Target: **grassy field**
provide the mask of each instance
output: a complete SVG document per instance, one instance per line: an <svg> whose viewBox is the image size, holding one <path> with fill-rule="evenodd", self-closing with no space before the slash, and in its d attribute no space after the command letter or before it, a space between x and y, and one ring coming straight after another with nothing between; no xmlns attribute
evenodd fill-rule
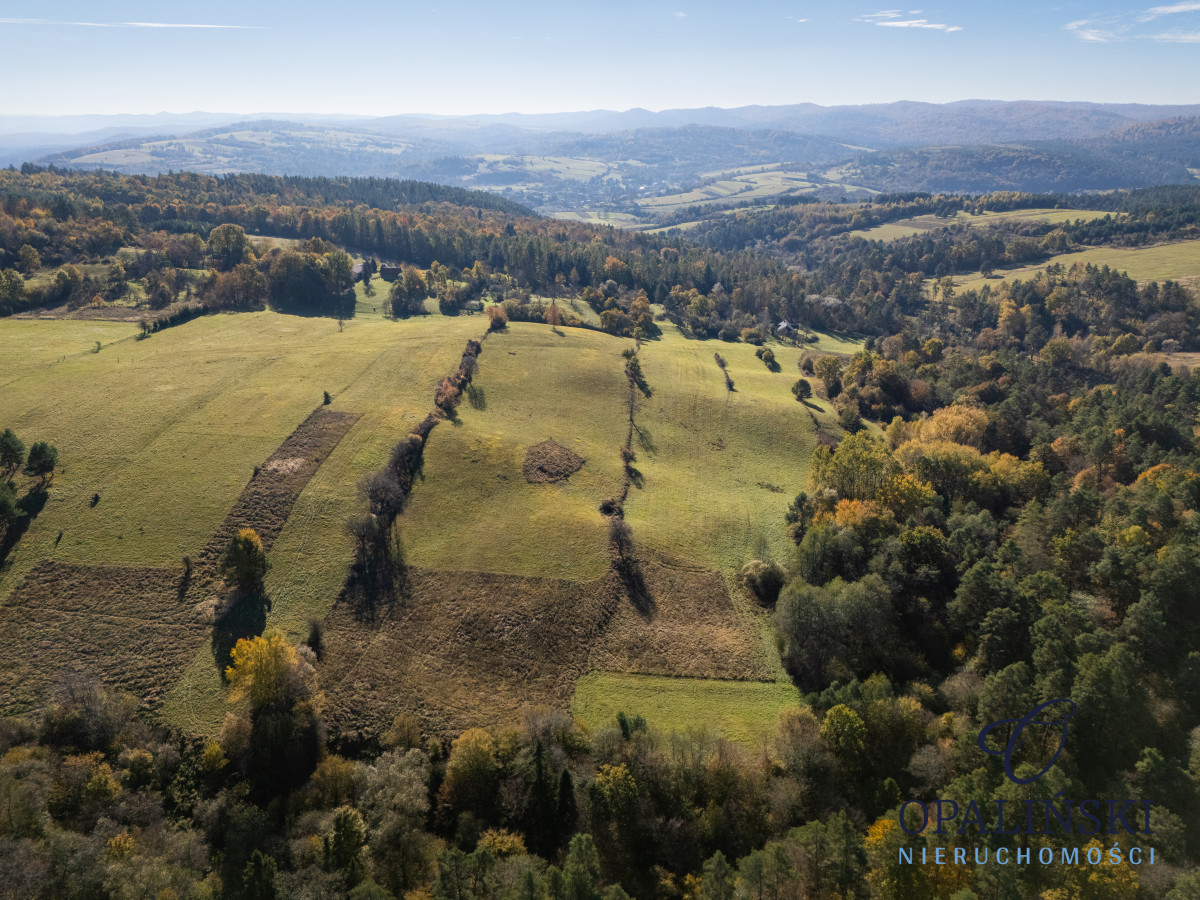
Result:
<svg viewBox="0 0 1200 900"><path fill-rule="evenodd" d="M770 373L747 345L689 340L672 327L640 350L653 395L636 406L640 481L626 504L653 605L637 610L613 579L602 500L620 493L624 475L619 453L628 429L628 390L621 351L632 342L591 331L517 323L487 338L472 389L456 419L434 429L400 534L414 577L416 605L380 629L343 612L332 620L349 657L334 679L344 717L365 703L382 722L398 708L419 708L432 726L450 730L512 714L529 702L568 706L576 678L589 671L689 677L694 710L687 714L741 740L754 740L779 708L778 665L761 616L730 585L733 571L752 556L786 556L782 513L802 483L817 429L790 393L801 348L776 346L782 372ZM214 734L228 709L211 632L177 604L167 611L184 555L199 554L245 496L254 469L272 456L330 391L330 411L360 415L317 461L269 551L267 623L300 640L312 619L329 618L352 557L344 519L362 510L357 483L382 466L392 446L431 410L435 383L455 367L467 339L484 333L483 316L387 320L378 307L384 284L375 298L359 297L360 314L347 322L260 313L205 317L138 341L132 325L97 321L0 321L0 421L28 441L48 439L61 450L49 501L0 572L0 610L18 581L40 563L39 576L5 618L68 642L94 607L116 641L123 619L138 623L102 675L151 697L167 720L192 733ZM551 437L587 461L564 482L531 485L521 472L526 448ZM578 696L627 708L625 674L587 679ZM824 335L809 352L852 352L856 342ZM727 358L738 390L729 395L712 356L715 349ZM416 654L402 685L392 660L401 645ZM744 679L756 712L742 714L734 683L710 679ZM826 403L811 407L822 428L837 431ZM454 690L438 686L450 670L457 672ZM56 584L70 588L60 610ZM91 600L89 580L105 587Z"/></svg>
<svg viewBox="0 0 1200 900"><path fill-rule="evenodd" d="M791 346L774 346L780 372L770 372L747 344L689 340L666 322L662 340L644 344L640 360L654 396L641 402L636 418L647 445L637 448L645 486L630 493L626 517L637 539L659 550L698 562L720 571L731 571L757 555L784 561L790 549L781 521L789 503L805 485L809 459L818 439L808 411L791 393L802 351ZM813 401L812 412L827 431L841 433L831 408L825 401ZM727 392L723 375L714 360L714 351L725 357L736 391ZM853 349L851 342L831 342L819 350Z"/></svg>
<svg viewBox="0 0 1200 900"><path fill-rule="evenodd" d="M964 225L979 227L1009 222L1043 222L1055 224L1079 220L1088 221L1111 214L1103 211L1066 209L1024 209L999 212L990 212L974 215L961 211L953 217L940 217L932 214L909 218L877 226L873 228L852 231L849 235L870 240L889 241L921 234L955 225Z"/></svg>
<svg viewBox="0 0 1200 900"><path fill-rule="evenodd" d="M741 201L805 192L816 187L807 177L806 173L780 170L769 170L736 175L710 182L692 190L659 196L645 197L638 201L639 207L648 213L661 213L677 208L733 199Z"/></svg>
<svg viewBox="0 0 1200 900"><path fill-rule="evenodd" d="M618 452L627 432L626 387L620 350L633 344L591 331L563 328L556 334L546 325L511 323L506 333L492 334L485 343L474 384L479 400L462 403L458 424L437 428L428 443L423 477L414 490L411 505L403 520L403 539L410 564L428 568L471 570L583 580L599 578L608 567L607 525L597 509L602 500L619 493L623 471ZM583 469L557 484L528 484L521 473L526 448L550 437L587 459Z"/></svg>
<svg viewBox="0 0 1200 900"><path fill-rule="evenodd" d="M609 225L616 227L631 229L645 228L645 223L633 214L607 211L564 211L552 213L550 217L565 221L574 221L588 224Z"/></svg>
<svg viewBox="0 0 1200 900"><path fill-rule="evenodd" d="M282 628L294 641L306 635L309 620L324 617L337 596L352 558L351 544L343 529L346 518L363 510L356 484L365 476L381 468L395 443L428 413L436 380L454 368L466 340L482 331L480 318L428 318L399 322L347 323L343 335L354 334L357 325L361 367L337 392L333 407L362 413L362 417L323 463L298 499L287 522L269 554L270 565L265 587L272 602L268 625ZM223 687L207 646L200 649L164 705L163 714L174 723L202 733L213 733L226 711Z"/></svg>
<svg viewBox="0 0 1200 900"><path fill-rule="evenodd" d="M474 158L482 160L490 172L526 171L553 175L557 177L586 181L598 176L608 175L616 165L590 158L555 156L509 156L494 154L484 154Z"/></svg>
<svg viewBox="0 0 1200 900"><path fill-rule="evenodd" d="M643 716L654 727L665 731L682 733L712 729L719 737L756 747L771 735L781 710L801 704L798 692L792 685L774 682L731 681L691 678L679 678L592 672L579 679L571 705L572 714L593 730L615 726L617 712Z"/></svg>
<svg viewBox="0 0 1200 900"><path fill-rule="evenodd" d="M45 438L60 448L60 465L47 504L13 552L0 576L0 599L40 559L89 564L178 567L182 556L199 552L225 517L252 473L320 402L324 389L335 395L334 407L364 413L363 419L318 471L273 550L268 588L274 600L273 618L297 636L310 615L324 614L344 577L350 549L341 522L361 505L354 486L362 475L377 468L396 439L427 413L436 380L455 366L467 338L482 331L480 318L410 320L404 323L348 321L340 333L334 321L256 313L203 318L137 342L132 326L105 322L3 320L0 324L0 369L4 374L0 420L29 442ZM89 352L97 339L102 352Z"/></svg>
<svg viewBox="0 0 1200 900"><path fill-rule="evenodd" d="M1154 281L1174 280L1193 287L1200 285L1200 239L1140 248L1122 248L1100 247L1055 256L1046 262L1017 269L998 271L991 279L985 279L979 272L954 278L958 290L980 289L986 284L996 285L1001 279L1016 279L1027 280L1034 277L1048 266L1056 263L1068 268L1077 263L1107 266L1125 272L1138 283Z"/></svg>

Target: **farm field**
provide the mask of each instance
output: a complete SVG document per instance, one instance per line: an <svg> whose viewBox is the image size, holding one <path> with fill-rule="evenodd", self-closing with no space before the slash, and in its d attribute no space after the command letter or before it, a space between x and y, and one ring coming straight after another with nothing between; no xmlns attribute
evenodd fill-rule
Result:
<svg viewBox="0 0 1200 900"><path fill-rule="evenodd" d="M552 213L551 218L567 221L572 221L590 224L605 225L636 230L645 227L645 223L638 217L628 213L586 210L588 211L565 211Z"/></svg>
<svg viewBox="0 0 1200 900"><path fill-rule="evenodd" d="M571 704L572 714L593 730L615 726L616 715L622 711L628 716L641 715L656 728L669 732L714 731L715 736L756 747L770 737L782 709L800 704L799 693L793 685L777 682L727 681L714 679L666 677L592 672L579 679Z"/></svg>
<svg viewBox="0 0 1200 900"><path fill-rule="evenodd" d="M919 216L877 226L873 228L850 231L850 236L886 242L925 233L954 225L965 225L973 227L982 227L1003 222L1042 222L1054 224L1079 220L1088 221L1111 214L1103 211L1068 209L1024 209L999 212L987 212L975 215L960 211L953 217L941 217L934 215Z"/></svg>
<svg viewBox="0 0 1200 900"><path fill-rule="evenodd" d="M817 186L808 179L806 173L776 170L736 175L715 181L685 192L642 198L638 201L639 207L648 213L661 213L672 209L731 199L743 200L758 199L808 191Z"/></svg>
<svg viewBox="0 0 1200 900"><path fill-rule="evenodd" d="M672 325L663 322L663 339L643 345L642 368L654 395L639 401L637 419L643 442L634 441L645 484L630 491L626 517L636 536L656 549L698 562L720 571L733 571L755 555L783 562L788 554L787 538L779 524L792 498L806 485L808 460L818 441L810 411L822 428L833 434L841 434L828 403L815 399L808 408L796 401L790 390L797 377L801 348L773 344L780 371L770 372L747 344L689 340ZM725 357L736 391L728 392L713 352ZM854 344L808 345L808 352L850 352Z"/></svg>
<svg viewBox="0 0 1200 900"><path fill-rule="evenodd" d="M1194 288L1200 285L1200 239L1140 248L1092 248L1056 256L1040 264L1017 269L998 271L990 280L977 273L954 277L957 290L980 290L986 284L996 285L1002 279L1031 279L1050 265L1059 264L1068 268L1077 263L1109 267L1126 273L1137 282L1173 280Z"/></svg>
<svg viewBox="0 0 1200 900"><path fill-rule="evenodd" d="M599 578L608 567L607 526L597 507L606 498L620 493L623 469L618 450L627 432L627 388L620 351L633 343L592 331L512 322L505 332L488 335L471 394L460 408L458 424L437 428L428 442L424 469L401 525L408 563L425 568L471 570L583 580ZM551 438L587 460L580 471L555 484L528 484L521 471L527 447Z"/></svg>
<svg viewBox="0 0 1200 900"><path fill-rule="evenodd" d="M280 627L293 642L305 638L311 621L325 619L338 659L325 675L339 724L350 726L361 709L382 725L400 708L414 710L436 731L487 723L532 703L568 708L582 675L588 710L623 707L638 677L685 683L695 698L714 693L708 723L731 739L753 742L768 731L780 706L779 664L760 613L732 586L734 570L754 555L785 559L782 513L802 483L819 427L836 434L835 418L822 400L805 410L789 392L801 352L854 352L856 342L828 334L806 347L774 346L782 371L770 373L748 345L689 340L671 325L639 353L653 395L636 402L638 478L625 505L648 590L643 607L631 601L612 573L607 521L597 507L621 492L629 394L621 351L633 343L593 331L519 322L486 338L474 381L455 418L434 429L399 533L410 580L403 604L372 623L338 601L353 553L343 522L364 507L357 484L382 466L393 445L430 412L436 382L455 367L466 341L485 332L484 316L389 320L378 310L344 322L263 312L205 317L139 341L129 323L60 320L0 322L0 363L5 374L0 419L30 440L49 439L62 453L50 499L0 572L0 610L7 625L48 635L33 658L13 661L14 702L35 703L34 691L64 664L60 644L77 647L73 664L97 665L108 641L104 680L134 687L166 720L190 733L215 735L227 711L221 630L203 622L179 578L184 555L210 560L238 508L254 513L255 467L291 464L287 443L315 408L346 423L310 463L270 537L263 627ZM583 467L558 483L529 483L521 472L526 448L550 438L580 456ZM738 390L729 395L712 352L725 355ZM754 700L738 719L736 693L739 682ZM393 664L400 646L415 654L407 668ZM706 700L696 699L690 716L702 721ZM17 594L12 589L37 567L37 577ZM448 670L462 675L453 690L445 685ZM89 615L108 623L93 635Z"/></svg>
<svg viewBox="0 0 1200 900"><path fill-rule="evenodd" d="M0 324L0 358L9 377L0 400L0 419L28 439L46 439L60 447L60 467L46 505L11 554L0 578L0 599L41 559L69 564L179 569L182 556L198 554L214 533L254 471L320 402L323 389L336 396L331 408L366 412L365 419L322 469L284 530L268 583L280 624L301 628L311 611L322 615L344 577L350 549L341 522L360 505L354 488L360 475L379 466L396 437L426 414L437 378L453 367L467 337L479 331L481 319L431 319L397 323L347 322L342 333L332 320L254 313L204 318L136 342L131 325L103 322L6 320ZM86 349L101 339L101 353Z"/></svg>

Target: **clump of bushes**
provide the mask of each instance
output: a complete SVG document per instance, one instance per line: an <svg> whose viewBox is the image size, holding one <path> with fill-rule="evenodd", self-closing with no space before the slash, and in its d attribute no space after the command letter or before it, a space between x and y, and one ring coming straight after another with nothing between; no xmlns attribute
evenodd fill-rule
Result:
<svg viewBox="0 0 1200 900"><path fill-rule="evenodd" d="M786 579L785 571L777 564L756 559L745 564L739 574L739 580L742 586L756 598L763 606L774 606Z"/></svg>
<svg viewBox="0 0 1200 900"><path fill-rule="evenodd" d="M714 358L717 364L721 369L724 375L727 391L731 392L734 391L734 381L728 373L726 360L718 353L714 353Z"/></svg>

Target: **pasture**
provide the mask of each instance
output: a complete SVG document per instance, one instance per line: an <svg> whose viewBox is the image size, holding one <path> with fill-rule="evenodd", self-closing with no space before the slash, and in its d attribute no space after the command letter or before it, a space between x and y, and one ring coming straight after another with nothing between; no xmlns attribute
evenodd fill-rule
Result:
<svg viewBox="0 0 1200 900"><path fill-rule="evenodd" d="M638 200L638 206L647 214L656 214L680 208L730 200L744 201L807 192L817 187L804 172L771 169L766 171L754 171L709 181L693 189L657 196L643 197Z"/></svg>
<svg viewBox="0 0 1200 900"><path fill-rule="evenodd" d="M658 550L698 562L719 571L731 571L755 556L784 562L790 550L781 523L789 503L806 484L809 458L818 441L810 412L828 433L841 434L831 406L817 399L808 408L791 394L803 349L772 344L780 371L770 372L748 344L690 340L671 324L663 323L663 339L643 345L642 368L654 394L639 401L636 418L640 436L633 442L644 483L631 490L625 513L636 539ZM829 340L809 346L808 353L856 350L853 343ZM728 391L713 352L725 357L736 390Z"/></svg>
<svg viewBox="0 0 1200 900"><path fill-rule="evenodd" d="M1200 286L1200 239L1138 248L1096 247L1059 255L1039 264L1015 269L997 271L992 278L984 278L979 272L955 277L954 282L957 290L981 290L985 284L995 285L1001 280L1029 280L1050 265L1058 264L1068 268L1077 263L1108 267L1128 273L1129 277L1142 284L1154 281L1174 280L1192 288Z"/></svg>
<svg viewBox="0 0 1200 900"><path fill-rule="evenodd" d="M401 525L408 563L424 568L470 570L582 580L598 579L608 567L607 525L598 508L603 499L620 493L623 471L618 451L627 433L627 388L620 351L633 343L591 331L512 322L506 331L488 335L471 391L460 407L458 421L436 429L427 444L424 469ZM586 459L582 470L555 484L528 484L521 472L527 447L551 438Z"/></svg>
<svg viewBox="0 0 1200 900"><path fill-rule="evenodd" d="M719 737L755 748L771 737L782 709L801 705L799 693L792 684L776 682L736 681L696 678L676 678L615 673L591 672L579 679L571 704L572 714L594 731L615 726L617 713L623 712L628 716L642 715L653 728L667 732L683 733L708 731Z"/></svg>
<svg viewBox="0 0 1200 900"><path fill-rule="evenodd" d="M931 215L918 216L880 225L870 229L860 229L849 232L850 236L887 242L939 230L946 227L965 225L971 227L982 227L1004 223L1038 222L1054 224L1103 218L1108 212L1092 210L1060 209L1021 209L999 212L986 212L976 215L961 211L951 218Z"/></svg>
<svg viewBox="0 0 1200 900"><path fill-rule="evenodd" d="M690 717L735 740L752 741L768 731L780 704L779 663L760 612L732 585L735 569L752 556L786 558L782 512L803 483L818 427L836 434L833 412L820 400L805 408L790 395L801 352L853 352L856 342L824 334L814 346L774 346L782 371L770 372L747 345L689 340L672 326L639 353L652 395L635 403L637 474L626 505L646 594L631 598L612 572L607 521L598 506L622 491L630 393L621 352L633 342L592 331L518 322L486 338L475 378L454 418L433 429L408 509L397 522L408 578L400 605L370 617L337 601L353 555L344 521L364 508L358 483L383 465L393 445L429 413L437 381L455 367L466 341L485 332L484 316L387 320L379 308L343 323L264 312L204 317L138 341L132 324L74 320L0 321L0 421L28 440L48 440L60 448L60 467L44 507L0 571L0 620L39 646L31 657L11 660L12 702L27 709L56 674L78 664L136 692L168 721L193 734L215 734L227 710L220 636L182 579L182 557L211 560L229 527L245 520L269 537L264 622L300 641L314 619L326 621L331 652L321 674L338 728L385 724L399 709L411 710L438 733L499 721L530 704L568 707L582 675L586 711L629 707L630 683L693 685ZM521 472L526 449L550 438L584 459L583 467L556 483L529 483ZM268 488L255 472L304 460L275 513L254 498ZM299 452L297 427L318 407L343 425L323 443ZM712 352L723 354L738 388L729 394Z"/></svg>

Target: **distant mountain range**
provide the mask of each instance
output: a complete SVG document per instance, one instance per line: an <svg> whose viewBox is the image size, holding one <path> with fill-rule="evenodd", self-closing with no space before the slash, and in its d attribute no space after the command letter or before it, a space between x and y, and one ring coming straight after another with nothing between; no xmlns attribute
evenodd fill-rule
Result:
<svg viewBox="0 0 1200 900"><path fill-rule="evenodd" d="M216 174L242 171L310 175L367 175L421 178L459 185L488 187L545 209L628 208L645 196L685 193L739 169L786 166L811 180L811 188L832 182L853 190L987 191L1001 189L1041 191L1094 190L1192 181L1200 177L1200 107L1052 102L965 101L947 104L910 102L826 108L812 104L652 111L642 110L464 116L302 116L247 118L207 113L47 118L0 116L0 166L30 161L66 167L99 168L133 173L190 170Z"/></svg>

